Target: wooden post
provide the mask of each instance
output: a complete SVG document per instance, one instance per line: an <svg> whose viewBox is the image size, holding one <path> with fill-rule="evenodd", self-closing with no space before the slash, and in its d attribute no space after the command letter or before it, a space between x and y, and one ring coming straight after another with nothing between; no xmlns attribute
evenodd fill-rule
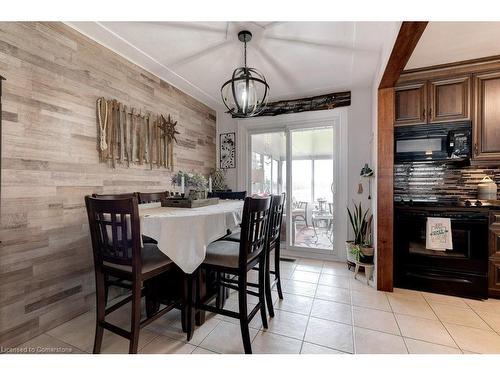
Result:
<svg viewBox="0 0 500 375"><path fill-rule="evenodd" d="M377 282L377 290L393 291L393 217L394 213L393 196L394 138L395 99L394 94L394 87L427 25L427 22L403 22L400 29L378 89L378 133L377 148L378 152L377 173Z"/></svg>

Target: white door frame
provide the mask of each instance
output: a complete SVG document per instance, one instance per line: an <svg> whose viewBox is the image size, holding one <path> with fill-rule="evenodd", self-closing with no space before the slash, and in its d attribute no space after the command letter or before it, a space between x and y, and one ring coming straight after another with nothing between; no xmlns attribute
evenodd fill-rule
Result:
<svg viewBox="0 0 500 375"><path fill-rule="evenodd" d="M297 129L303 129L319 127L327 125L333 125L335 145L334 163L335 167L334 176L338 189L335 194L335 207L340 213L347 203L348 180L347 169L348 146L347 137L347 126L348 112L344 107L331 110L316 111L282 115L274 117L261 117L237 120L237 137L239 152L237 156L237 185L240 190L251 191L251 156L250 137L253 134L284 131L287 137L287 148L290 149L291 143L290 132ZM345 260L345 247L344 243L347 238L347 230L348 226L347 215L341 215L334 216L336 221L334 226L335 230L335 245L333 252L311 248L307 248L307 253L298 247L286 245L282 252L285 255L332 260ZM291 185L291 163L289 159L292 153L287 152L287 187ZM291 235L291 215L287 214L287 221L288 235ZM291 207L291 196L287 194L287 207Z"/></svg>

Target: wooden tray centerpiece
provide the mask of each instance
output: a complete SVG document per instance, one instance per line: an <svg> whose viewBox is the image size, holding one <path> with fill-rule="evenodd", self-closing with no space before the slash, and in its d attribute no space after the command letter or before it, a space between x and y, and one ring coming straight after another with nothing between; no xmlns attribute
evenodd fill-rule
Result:
<svg viewBox="0 0 500 375"><path fill-rule="evenodd" d="M188 198L177 197L173 196L175 197L170 197L161 203L163 207L168 207L189 208L195 208L219 204L219 198L194 199Z"/></svg>

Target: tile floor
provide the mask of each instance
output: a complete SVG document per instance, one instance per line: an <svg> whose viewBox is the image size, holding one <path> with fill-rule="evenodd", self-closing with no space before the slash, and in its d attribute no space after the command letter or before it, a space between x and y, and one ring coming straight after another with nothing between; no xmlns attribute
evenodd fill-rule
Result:
<svg viewBox="0 0 500 375"><path fill-rule="evenodd" d="M391 293L378 292L361 280L353 280L353 274L342 263L300 259L295 262L282 262L284 290L284 300L279 300L274 292L275 317L269 320L269 329L263 330L258 313L252 321L250 331L254 353L332 354L353 353L429 353L433 354L490 353L500 353L500 300L479 301L428 293L398 289ZM188 354L243 353L239 324L237 320L208 313L206 324L196 329L193 339L188 344L181 329L179 312L172 311L141 331L139 346L140 353L177 353ZM52 352L57 348L57 352L88 353L92 350L94 333L95 311L90 311L22 345L21 348L36 348L42 352ZM103 343L103 353L127 353L128 341L106 331ZM110 321L127 326L129 314L126 310L112 313ZM233 292L227 303L228 309L237 307L236 296ZM250 296L249 305L253 306L256 300Z"/></svg>

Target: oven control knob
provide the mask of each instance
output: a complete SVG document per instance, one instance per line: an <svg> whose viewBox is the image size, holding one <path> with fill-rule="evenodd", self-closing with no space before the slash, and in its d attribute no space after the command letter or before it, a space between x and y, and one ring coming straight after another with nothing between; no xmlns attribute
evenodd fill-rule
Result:
<svg viewBox="0 0 500 375"><path fill-rule="evenodd" d="M470 205L471 207L471 203L470 200L466 200L465 202L465 206L469 207Z"/></svg>
<svg viewBox="0 0 500 375"><path fill-rule="evenodd" d="M476 200L475 205L479 207L482 206L482 202L480 200Z"/></svg>

